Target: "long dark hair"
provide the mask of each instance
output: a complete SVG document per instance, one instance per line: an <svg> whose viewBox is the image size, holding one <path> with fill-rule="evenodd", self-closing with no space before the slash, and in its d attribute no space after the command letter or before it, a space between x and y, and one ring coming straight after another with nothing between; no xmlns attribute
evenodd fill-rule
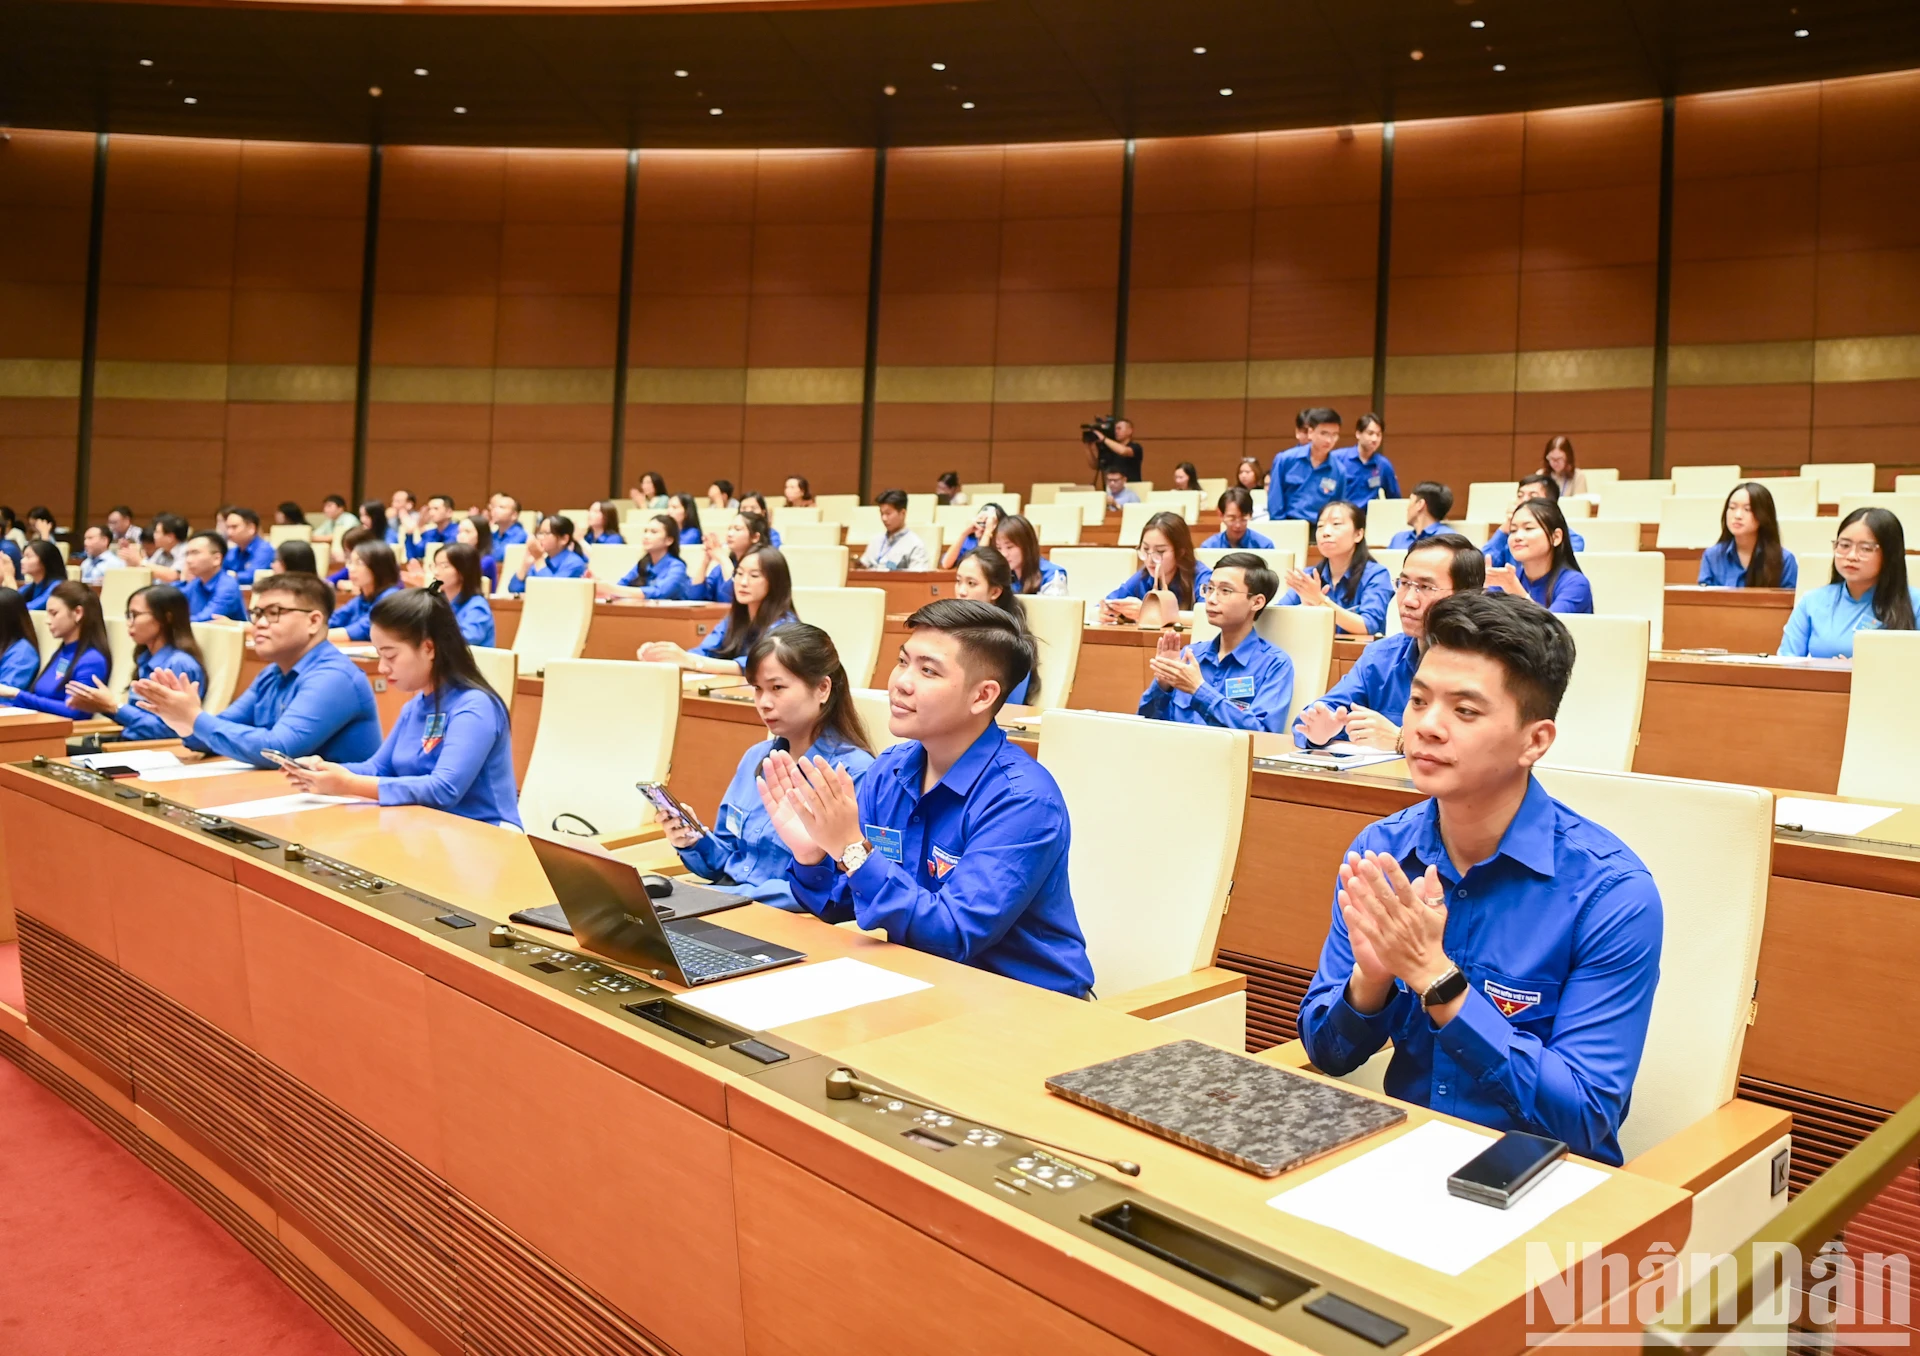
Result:
<svg viewBox="0 0 1920 1356"><path fill-rule="evenodd" d="M1014 591L1011 563L995 546L981 547L960 563L974 562L978 566L989 589L995 595L985 601L1007 613L1016 621L1022 633L1031 639L1034 659L1029 671L1029 694L1033 692L1040 681L1038 671L1039 640L1033 637L1024 609L1024 600Z"/></svg>
<svg viewBox="0 0 1920 1356"><path fill-rule="evenodd" d="M800 680L812 686L825 679L830 681L829 696L812 733L816 742L829 731L842 742L870 753L874 753L851 700L849 680L830 635L820 628L796 620L758 637L750 651L744 673L750 683L754 682L760 665L770 657Z"/></svg>
<svg viewBox="0 0 1920 1356"><path fill-rule="evenodd" d="M1513 511L1513 516L1526 511L1547 534L1550 543L1555 532L1560 533L1560 542L1553 547L1547 579L1546 600L1549 607L1556 592L1560 574L1566 570L1583 573L1571 544L1571 536L1564 516L1556 503L1543 499L1524 500Z"/></svg>
<svg viewBox="0 0 1920 1356"><path fill-rule="evenodd" d="M23 595L13 588L0 588L0 655L4 655L18 641L24 639L37 644L37 633Z"/></svg>
<svg viewBox="0 0 1920 1356"><path fill-rule="evenodd" d="M601 519L601 530L598 535L600 539L622 535L621 511L619 505L609 499L593 503L592 508L599 511Z"/></svg>
<svg viewBox="0 0 1920 1356"><path fill-rule="evenodd" d="M669 496L671 502L681 506L686 516L685 523L679 526L682 532L688 528L698 531L702 530L697 500L690 493L680 492Z"/></svg>
<svg viewBox="0 0 1920 1356"><path fill-rule="evenodd" d="M666 497L669 493L667 483L662 475L656 471L646 471L640 476L641 481L652 482L653 496L646 496L649 500L653 497Z"/></svg>
<svg viewBox="0 0 1920 1356"><path fill-rule="evenodd" d="M1041 552L1036 532L1028 518L1018 514L1010 514L1002 517L995 531L995 539L1004 536L1020 551L1022 562L1019 578L1019 590L1024 593L1037 592L1042 583L1042 573L1040 568ZM983 548L994 543L982 543Z"/></svg>
<svg viewBox="0 0 1920 1356"><path fill-rule="evenodd" d="M505 704L479 670L452 609L437 580L427 588L399 590L385 596L373 607L370 623L416 647L430 640L436 648L431 671L434 708L439 710L449 690L470 689L487 692L505 713Z"/></svg>
<svg viewBox="0 0 1920 1356"><path fill-rule="evenodd" d="M781 552L768 544L749 549L738 564L744 564L748 558L756 558L766 579L767 594L755 612L739 599L737 586L728 619L726 637L713 653L714 658L734 659L750 651L761 636L793 611L790 570Z"/></svg>
<svg viewBox="0 0 1920 1356"><path fill-rule="evenodd" d="M1189 528L1185 520L1172 512L1161 512L1153 515L1143 527L1140 541L1143 546L1146 532L1158 530L1174 550L1176 566L1172 589L1181 608L1188 609L1194 605L1195 592L1194 585L1197 564ZM1143 566L1140 574L1148 573Z"/></svg>
<svg viewBox="0 0 1920 1356"><path fill-rule="evenodd" d="M1330 593L1341 607L1350 609L1355 605L1366 569L1373 561L1366 539L1366 508L1346 500L1331 500L1321 508L1319 516L1323 518L1329 511L1338 508L1348 512L1355 528L1356 538L1353 553L1345 572L1339 581L1331 581ZM1326 567L1331 577L1330 562Z"/></svg>
<svg viewBox="0 0 1920 1356"><path fill-rule="evenodd" d="M1173 473L1176 477L1182 470L1187 474L1189 482L1187 489L1194 491L1201 491L1200 478L1196 465L1190 461L1178 463L1173 469Z"/></svg>
<svg viewBox="0 0 1920 1356"><path fill-rule="evenodd" d="M751 543L748 552L733 558L735 566L747 554L763 545L770 545L771 541L769 520L762 514L743 511L737 516L749 532Z"/></svg>
<svg viewBox="0 0 1920 1356"><path fill-rule="evenodd" d="M367 566L373 578L373 589L367 596L369 600L396 586L399 581L398 565L391 546L383 540L364 541L355 547L352 554Z"/></svg>
<svg viewBox="0 0 1920 1356"><path fill-rule="evenodd" d="M484 558L493 554L493 534L490 522L484 515L470 515L466 521L474 526L476 533L475 548L479 557Z"/></svg>
<svg viewBox="0 0 1920 1356"><path fill-rule="evenodd" d="M73 654L61 675L60 681L63 686L73 669L88 651L97 651L111 668L112 661L110 645L98 594L91 588L77 581L68 580L59 584L52 590L51 597L78 611L80 618ZM59 653L57 649L41 670L42 675Z"/></svg>
<svg viewBox="0 0 1920 1356"><path fill-rule="evenodd" d="M442 547L441 555L456 571L460 579L460 595L462 600L474 596L485 597L486 591L480 564L480 555L474 546L465 543L455 542Z"/></svg>
<svg viewBox="0 0 1920 1356"><path fill-rule="evenodd" d="M191 608L183 592L173 585L161 583L139 589L129 596L128 602L145 597L148 609L161 629L161 647L170 647L205 665L192 631Z"/></svg>
<svg viewBox="0 0 1920 1356"><path fill-rule="evenodd" d="M309 541L290 539L281 543L275 548L281 567L277 573L300 573L317 574L316 557Z"/></svg>
<svg viewBox="0 0 1920 1356"><path fill-rule="evenodd" d="M756 490L750 490L741 494L739 499L740 509L743 515L753 512L746 507L749 500L759 503L759 516L770 523L770 518L768 502L764 493Z"/></svg>
<svg viewBox="0 0 1920 1356"><path fill-rule="evenodd" d="M1567 473L1570 475L1578 469L1578 465L1574 447L1570 439L1563 435L1556 435L1548 440L1542 454L1542 471L1548 474L1554 474L1549 459L1552 452L1561 451L1565 453L1567 462Z"/></svg>
<svg viewBox="0 0 1920 1356"><path fill-rule="evenodd" d="M668 513L660 513L653 516L651 521L660 524L666 532L668 537L667 553L676 559L680 559L679 535L680 525Z"/></svg>
<svg viewBox="0 0 1920 1356"><path fill-rule="evenodd" d="M1779 588L1784 568L1784 553L1779 534L1776 509L1770 491L1760 483L1747 481L1735 486L1723 503L1722 522L1718 545L1732 547L1735 539L1726 521L1733 493L1746 491L1758 534L1746 575L1748 587Z"/></svg>
<svg viewBox="0 0 1920 1356"><path fill-rule="evenodd" d="M53 585L67 580L69 576L65 555L56 544L45 539L36 539L27 543L24 550L34 555L40 562L43 568L43 577L39 584L43 592Z"/></svg>
<svg viewBox="0 0 1920 1356"><path fill-rule="evenodd" d="M1863 523L1880 547L1881 565L1873 600L1873 612L1884 630L1915 630L1915 616L1909 591L1903 528L1899 520L1891 511L1876 507L1862 507L1847 515L1836 530L1836 536L1854 523ZM1836 565L1833 569L1830 584L1841 584L1845 582Z"/></svg>
<svg viewBox="0 0 1920 1356"><path fill-rule="evenodd" d="M366 528L383 541L388 531L388 524L386 504L375 500L365 500L359 506L359 513L366 518Z"/></svg>

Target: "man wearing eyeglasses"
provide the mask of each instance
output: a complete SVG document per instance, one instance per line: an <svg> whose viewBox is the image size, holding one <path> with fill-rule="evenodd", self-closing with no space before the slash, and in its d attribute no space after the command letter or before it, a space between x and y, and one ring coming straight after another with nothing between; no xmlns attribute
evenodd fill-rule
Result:
<svg viewBox="0 0 1920 1356"><path fill-rule="evenodd" d="M1427 612L1441 599L1459 593L1484 591L1486 580L1486 560L1479 546L1450 531L1422 538L1405 556L1396 584L1395 601L1402 632L1371 642L1350 671L1323 696L1305 705L1293 725L1294 741L1301 747L1320 748L1340 739L1371 747L1398 749L1401 733L1400 725L1425 645Z"/></svg>
<svg viewBox="0 0 1920 1356"><path fill-rule="evenodd" d="M1279 580L1260 555L1237 551L1220 558L1202 591L1206 618L1219 632L1212 640L1200 645L1182 646L1178 632L1164 630L1151 665L1153 680L1141 698L1137 713L1144 718L1256 731L1279 732L1291 701L1294 680L1292 658L1254 631L1256 619L1279 591Z"/></svg>
<svg viewBox="0 0 1920 1356"><path fill-rule="evenodd" d="M334 590L314 575L283 574L264 576L255 584L251 613L253 650L266 666L246 691L218 716L204 712L197 690L163 669L131 685L136 705L157 715L194 750L216 753L266 769L270 764L261 751L272 748L295 758L316 754L330 762L357 762L371 758L383 741L373 691L365 675L326 638Z"/></svg>

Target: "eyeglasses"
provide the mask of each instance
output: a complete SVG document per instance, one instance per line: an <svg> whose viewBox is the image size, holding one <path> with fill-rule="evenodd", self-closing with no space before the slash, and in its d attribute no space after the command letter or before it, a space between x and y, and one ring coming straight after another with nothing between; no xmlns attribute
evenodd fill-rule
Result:
<svg viewBox="0 0 1920 1356"><path fill-rule="evenodd" d="M1446 588L1411 579L1403 575L1396 579L1396 590L1416 597L1437 596L1449 592Z"/></svg>
<svg viewBox="0 0 1920 1356"><path fill-rule="evenodd" d="M248 616L254 624L272 624L278 622L282 617L292 614L308 613L314 615L320 615L317 609L301 608L271 605L266 607L249 609Z"/></svg>
<svg viewBox="0 0 1920 1356"><path fill-rule="evenodd" d="M1863 558L1869 558L1880 553L1881 549L1879 544L1871 542L1856 542L1843 539L1837 539L1832 543L1835 556L1853 556Z"/></svg>
<svg viewBox="0 0 1920 1356"><path fill-rule="evenodd" d="M1250 591L1216 583L1210 581L1199 590L1202 599L1225 599L1237 596L1251 596Z"/></svg>

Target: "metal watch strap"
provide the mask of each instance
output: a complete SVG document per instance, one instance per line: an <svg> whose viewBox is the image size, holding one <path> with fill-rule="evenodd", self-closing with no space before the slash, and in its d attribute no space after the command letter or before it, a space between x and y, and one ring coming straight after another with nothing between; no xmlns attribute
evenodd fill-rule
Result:
<svg viewBox="0 0 1920 1356"><path fill-rule="evenodd" d="M1460 996L1468 986L1468 981L1462 970L1457 965L1452 967L1429 987L1422 996L1423 1007L1433 1007L1442 1005Z"/></svg>

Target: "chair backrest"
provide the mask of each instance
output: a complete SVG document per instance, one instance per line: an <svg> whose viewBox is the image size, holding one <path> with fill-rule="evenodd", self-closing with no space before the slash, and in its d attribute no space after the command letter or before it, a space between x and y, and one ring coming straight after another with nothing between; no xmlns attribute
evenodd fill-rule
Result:
<svg viewBox="0 0 1920 1356"><path fill-rule="evenodd" d="M1616 483L1621 479L1618 468L1596 468L1588 467L1581 469L1590 490L1596 489L1602 485Z"/></svg>
<svg viewBox="0 0 1920 1356"><path fill-rule="evenodd" d="M841 543L844 528L837 522L792 522L781 525L780 529L783 551L797 546L838 547Z"/></svg>
<svg viewBox="0 0 1920 1356"><path fill-rule="evenodd" d="M1445 524L1447 530L1456 533L1477 544L1483 544L1491 538L1497 526L1505 526L1504 521L1500 522L1459 519L1448 519Z"/></svg>
<svg viewBox="0 0 1920 1356"><path fill-rule="evenodd" d="M522 509L517 516L517 520L521 527L530 535L535 531L543 515L540 510L528 509ZM585 526L584 520L576 520L575 525L578 530L585 531Z"/></svg>
<svg viewBox="0 0 1920 1356"><path fill-rule="evenodd" d="M936 505L929 510L916 515L910 507L909 517L932 521L960 530L961 535L971 528L979 511L979 506L968 504Z"/></svg>
<svg viewBox="0 0 1920 1356"><path fill-rule="evenodd" d="M501 698L510 715L514 704L518 670L518 656L510 649L475 646L469 648L481 674Z"/></svg>
<svg viewBox="0 0 1920 1356"><path fill-rule="evenodd" d="M1576 664L1558 715L1556 740L1543 761L1550 765L1630 772L1639 738L1649 652L1650 627L1642 617L1566 614L1560 618L1571 634L1576 650Z"/></svg>
<svg viewBox="0 0 1920 1356"><path fill-rule="evenodd" d="M1642 538L1640 524L1630 520L1584 519L1576 525L1570 524L1570 528L1580 536L1582 543L1578 553L1593 552L1629 553L1639 551Z"/></svg>
<svg viewBox="0 0 1920 1356"><path fill-rule="evenodd" d="M924 493L913 492L908 494L908 513L910 519L932 519L940 505L938 495L930 492Z"/></svg>
<svg viewBox="0 0 1920 1356"><path fill-rule="evenodd" d="M269 527L269 543L275 547L288 540L311 541L313 526L310 522L296 525L290 524L274 524Z"/></svg>
<svg viewBox="0 0 1920 1356"><path fill-rule="evenodd" d="M1040 544L1045 547L1075 545L1080 541L1083 524L1083 515L1075 506L1050 503L1031 503L1024 514L1034 528Z"/></svg>
<svg viewBox="0 0 1920 1356"><path fill-rule="evenodd" d="M1191 524L1197 523L1203 504L1203 496L1199 490L1179 490L1167 489L1154 492L1150 495L1142 494L1142 502L1156 512L1169 511L1176 513Z"/></svg>
<svg viewBox="0 0 1920 1356"><path fill-rule="evenodd" d="M537 674L553 661L577 659L583 652L593 613L594 585L590 579L526 579L521 619L512 646L523 672Z"/></svg>
<svg viewBox="0 0 1920 1356"><path fill-rule="evenodd" d="M1619 480L1597 487L1600 501L1595 517L1602 519L1623 519L1645 523L1657 523L1660 519L1660 501L1670 496L1673 492L1671 480Z"/></svg>
<svg viewBox="0 0 1920 1356"><path fill-rule="evenodd" d="M1058 710L1047 713L1039 738L1039 761L1060 786L1073 825L1068 862L1073 895L1099 992L1113 995L1186 974L1211 963L1238 853L1250 781L1251 738L1246 732L1157 721L1106 713ZM1182 827L1177 848L1142 851L1135 815L1119 812L1115 796L1115 768L1151 769L1163 804L1179 806Z"/></svg>
<svg viewBox="0 0 1920 1356"><path fill-rule="evenodd" d="M500 559L496 592L496 596L503 597L509 596L509 583L517 575L521 561L525 558L528 549L526 543L510 543L500 548Z"/></svg>
<svg viewBox="0 0 1920 1356"><path fill-rule="evenodd" d="M192 624L193 635L200 651L207 678L207 688L202 698L202 709L210 714L217 714L225 709L235 697L244 654L247 628L231 621L218 620Z"/></svg>
<svg viewBox="0 0 1920 1356"><path fill-rule="evenodd" d="M1143 502L1122 506L1118 535L1119 545L1131 547L1138 545L1141 534L1149 520L1165 509Z"/></svg>
<svg viewBox="0 0 1920 1356"><path fill-rule="evenodd" d="M769 504L771 526L784 529L787 523L817 523L824 520L824 514L817 501L813 506L791 506L783 504Z"/></svg>
<svg viewBox="0 0 1920 1356"><path fill-rule="evenodd" d="M1898 494L1920 494L1920 474L1901 474L1894 477L1894 492Z"/></svg>
<svg viewBox="0 0 1920 1356"><path fill-rule="evenodd" d="M961 491L975 504L982 502L983 498L996 497L1005 491L1005 482L962 482Z"/></svg>
<svg viewBox="0 0 1920 1356"><path fill-rule="evenodd" d="M1404 498L1372 500L1366 505L1367 523L1365 538L1369 547L1385 547L1394 535L1406 528L1406 510L1409 500ZM1274 526L1270 524L1261 524L1262 528Z"/></svg>
<svg viewBox="0 0 1920 1356"><path fill-rule="evenodd" d="M647 554L645 548L639 545L636 540L631 544L598 544L584 546L584 552L594 580L606 583L616 583L635 567L642 556Z"/></svg>
<svg viewBox="0 0 1920 1356"><path fill-rule="evenodd" d="M784 534L781 553L788 565L792 584L796 587L836 589L845 587L851 556L851 550L845 545L804 545L788 539ZM837 525L826 525L837 532Z"/></svg>
<svg viewBox="0 0 1920 1356"><path fill-rule="evenodd" d="M1198 481L1202 507L1215 505L1220 497L1232 482L1229 477L1202 477Z"/></svg>
<svg viewBox="0 0 1920 1356"><path fill-rule="evenodd" d="M1815 478L1820 484L1820 502L1836 502L1845 495L1869 493L1875 489L1876 464L1871 462L1855 463L1802 463L1799 469L1801 476Z"/></svg>
<svg viewBox="0 0 1920 1356"><path fill-rule="evenodd" d="M329 527L332 521L327 514L315 511L307 511L304 516L310 528L316 530Z"/></svg>
<svg viewBox="0 0 1920 1356"><path fill-rule="evenodd" d="M1810 517L1780 518L1778 524L1782 547L1798 555L1802 553L1822 554L1830 558L1839 520L1837 517Z"/></svg>
<svg viewBox="0 0 1920 1356"><path fill-rule="evenodd" d="M1303 562L1307 559L1309 545L1312 540L1314 525L1301 520L1290 519L1255 523L1252 529L1273 542L1275 550L1290 552L1296 562Z"/></svg>
<svg viewBox="0 0 1920 1356"><path fill-rule="evenodd" d="M629 661L556 658L548 662L538 729L518 800L522 819L531 832L595 833L601 836L631 833L649 821L650 811L634 783L668 781L677 729L682 672L673 665ZM587 825L568 820L556 831L553 821L563 813L580 816Z"/></svg>
<svg viewBox="0 0 1920 1356"><path fill-rule="evenodd" d="M1579 562L1590 583L1595 614L1644 618L1650 625L1649 645L1654 651L1662 648L1665 596L1665 556L1658 552L1617 553L1588 551L1580 555Z"/></svg>
<svg viewBox="0 0 1920 1356"><path fill-rule="evenodd" d="M1250 552L1260 557L1281 576L1283 590L1286 571L1295 567L1296 559L1294 552L1276 549L1260 548ZM1210 568L1217 568L1219 561L1225 556L1237 553L1234 548L1195 548L1196 559Z"/></svg>
<svg viewBox="0 0 1920 1356"><path fill-rule="evenodd" d="M124 615L109 615L105 620L109 644L110 667L107 685L116 702L124 702L135 672L135 648Z"/></svg>
<svg viewBox="0 0 1920 1356"><path fill-rule="evenodd" d="M35 631L35 637L42 667L59 647L59 643L52 633L44 610L37 610L29 612Z"/></svg>
<svg viewBox="0 0 1920 1356"><path fill-rule="evenodd" d="M1917 799L1914 769L1920 762L1920 711L1912 700L1913 677L1920 662L1920 631L1861 630L1853 635L1852 686L1838 790L1843 796L1911 803Z"/></svg>
<svg viewBox="0 0 1920 1356"><path fill-rule="evenodd" d="M1817 479L1808 477L1782 477L1752 477L1754 481L1768 490L1774 502L1776 516L1782 518L1810 518L1818 515L1819 483Z"/></svg>
<svg viewBox="0 0 1920 1356"><path fill-rule="evenodd" d="M1795 589L1796 600L1827 585L1831 580L1833 553L1830 545L1814 550L1796 550L1792 552L1797 568L1797 577Z"/></svg>
<svg viewBox="0 0 1920 1356"><path fill-rule="evenodd" d="M859 496L855 494L815 495L815 507L820 511L816 521L848 523L851 510L859 505Z"/></svg>
<svg viewBox="0 0 1920 1356"><path fill-rule="evenodd" d="M794 609L801 620L829 632L851 684L867 686L875 669L884 633L887 595L885 589L865 587L795 588L793 592Z"/></svg>
<svg viewBox="0 0 1920 1356"><path fill-rule="evenodd" d="M1492 482L1471 482L1462 517L1467 520L1504 523L1514 503L1517 479Z"/></svg>
<svg viewBox="0 0 1920 1356"><path fill-rule="evenodd" d="M1675 495L1661 501L1657 547L1662 548L1687 549L1707 547L1717 541L1720 534L1725 494L1708 495Z"/></svg>
<svg viewBox="0 0 1920 1356"><path fill-rule="evenodd" d="M104 573L99 597L103 613L107 618L123 617L129 600L134 593L151 585L154 574L149 566L111 568Z"/></svg>
<svg viewBox="0 0 1920 1356"><path fill-rule="evenodd" d="M314 556L316 573L323 578L331 572L333 545L329 540L310 540L310 545Z"/></svg>
<svg viewBox="0 0 1920 1356"><path fill-rule="evenodd" d="M1718 464L1714 465L1679 465L1668 468L1676 496L1713 496L1723 500L1728 492L1745 478L1741 466Z"/></svg>
<svg viewBox="0 0 1920 1356"><path fill-rule="evenodd" d="M1256 633L1289 655L1294 667L1294 689L1282 728L1288 727L1303 705L1324 694L1331 685L1330 672L1336 628L1333 609L1302 606L1275 606L1264 609L1255 624ZM1196 608L1192 614L1192 642L1197 645L1212 639L1218 630L1207 621L1204 608Z"/></svg>
<svg viewBox="0 0 1920 1356"><path fill-rule="evenodd" d="M1040 682L1036 691L1030 688L1028 705L1048 709L1065 707L1071 693L1084 633L1085 610L1083 601L1076 598L1033 595L1021 599L1029 628L1039 643Z"/></svg>
<svg viewBox="0 0 1920 1356"><path fill-rule="evenodd" d="M1033 482L1029 488L1027 499L1028 505L1049 505L1053 503L1055 494L1060 490L1078 488L1078 482Z"/></svg>
<svg viewBox="0 0 1920 1356"><path fill-rule="evenodd" d="M1103 491L1074 489L1057 491L1054 501L1056 505L1070 505L1080 509L1084 526L1100 526L1104 520L1106 509L1106 497Z"/></svg>
<svg viewBox="0 0 1920 1356"><path fill-rule="evenodd" d="M1733 1097L1751 1004L1765 911L1773 840L1773 793L1757 787L1571 768L1541 768L1537 776L1551 795L1616 834L1647 865L1663 903L1663 951L1649 1029L1620 1143L1629 1160L1718 1109Z"/></svg>
<svg viewBox="0 0 1920 1356"><path fill-rule="evenodd" d="M886 690L854 686L850 691L856 712L873 750L876 754L904 740L902 736L894 736L890 730L890 700Z"/></svg>
<svg viewBox="0 0 1920 1356"><path fill-rule="evenodd" d="M1387 569L1390 575L1396 582L1396 595L1387 608L1383 636L1401 635L1403 631L1399 614L1397 587L1397 580L1408 553L1406 548L1369 548L1374 560Z"/></svg>
<svg viewBox="0 0 1920 1356"><path fill-rule="evenodd" d="M1909 541L1920 546L1920 494L1878 493L1844 494L1838 501L1838 516L1835 526L1856 509L1867 507L1878 507L1890 511L1900 522L1904 533Z"/></svg>
<svg viewBox="0 0 1920 1356"><path fill-rule="evenodd" d="M1558 502L1564 516L1570 521L1591 519L1594 511L1595 501L1589 496L1563 496Z"/></svg>
<svg viewBox="0 0 1920 1356"><path fill-rule="evenodd" d="M874 539L884 535L884 528L879 515L878 507L873 505L855 505L847 508L841 520L845 525L845 542L851 546L864 547Z"/></svg>
<svg viewBox="0 0 1920 1356"><path fill-rule="evenodd" d="M1067 572L1066 591L1069 596L1092 603L1105 597L1140 568L1137 552L1132 546L1099 547L1095 546L1051 548L1048 558Z"/></svg>

